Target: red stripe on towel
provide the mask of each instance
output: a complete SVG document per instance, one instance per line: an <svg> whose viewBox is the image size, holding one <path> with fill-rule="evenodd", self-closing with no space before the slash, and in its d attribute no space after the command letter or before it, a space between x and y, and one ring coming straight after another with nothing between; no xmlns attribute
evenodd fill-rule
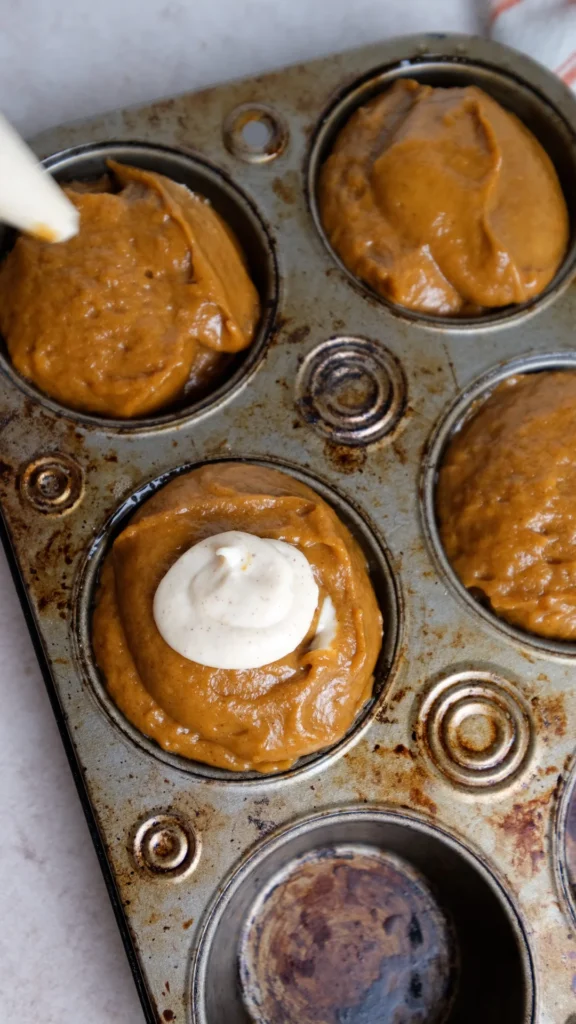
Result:
<svg viewBox="0 0 576 1024"><path fill-rule="evenodd" d="M505 11L517 5L523 1L521 0L497 0L497 2L493 5L489 16L489 20L491 24Z"/></svg>
<svg viewBox="0 0 576 1024"><path fill-rule="evenodd" d="M568 85L572 84L576 79L576 51L573 51L570 55L556 70L556 74Z"/></svg>

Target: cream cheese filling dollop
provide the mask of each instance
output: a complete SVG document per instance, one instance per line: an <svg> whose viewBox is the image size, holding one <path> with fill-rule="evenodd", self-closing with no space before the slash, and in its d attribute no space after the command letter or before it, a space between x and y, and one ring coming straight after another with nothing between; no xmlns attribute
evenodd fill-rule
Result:
<svg viewBox="0 0 576 1024"><path fill-rule="evenodd" d="M332 600L330 596L326 596L322 605L319 616L315 635L310 646L312 650L322 650L331 647L337 632L337 620L335 608Z"/></svg>
<svg viewBox="0 0 576 1024"><path fill-rule="evenodd" d="M287 542L263 538L240 531L229 531L205 539L184 552L163 577L155 593L153 611L156 626L166 643L183 657L205 666L219 669L244 670L261 667L281 659L296 649L309 631L318 605L319 589L307 558L298 548ZM335 628L329 616L319 626L319 634L332 638Z"/></svg>

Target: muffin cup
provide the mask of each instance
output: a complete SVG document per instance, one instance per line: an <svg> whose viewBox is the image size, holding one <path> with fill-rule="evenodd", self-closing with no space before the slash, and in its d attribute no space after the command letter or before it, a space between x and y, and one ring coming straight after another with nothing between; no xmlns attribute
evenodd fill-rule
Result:
<svg viewBox="0 0 576 1024"><path fill-rule="evenodd" d="M515 324L546 308L570 283L576 268L576 198L573 187L576 170L576 100L551 72L515 51L498 44L487 45L483 40L470 39L460 44L443 46L439 36L438 54L433 45L414 53L414 38L396 41L394 58L341 92L321 117L308 159L307 184L311 213L321 238L336 263L352 282L396 314L428 328L461 332L480 332ZM333 248L324 229L319 209L319 180L322 167L332 150L339 133L355 111L398 81L407 78L416 80L420 84L443 88L477 86L520 119L540 142L555 166L569 212L570 236L567 252L552 280L542 293L527 302L488 311L478 316L453 316L427 315L396 304L383 297L349 270Z"/></svg>
<svg viewBox="0 0 576 1024"><path fill-rule="evenodd" d="M219 768L166 751L155 742L141 733L119 710L107 690L105 681L95 662L91 640L94 600L103 561L115 538L128 524L138 507L172 479L200 466L188 465L150 481L129 497L115 511L93 542L79 577L75 602L75 625L76 655L83 675L90 680L95 694L114 724L135 743L154 757L193 776L234 785L261 785L290 780L297 776L313 774L340 757L359 740L381 707L394 676L395 664L400 646L402 625L402 598L398 578L391 568L390 559L383 540L376 535L365 515L320 480L298 467L278 462L257 463L284 471L309 486L334 509L364 552L370 577L384 622L382 647L374 671L374 683L371 697L364 705L344 737L331 747L301 758L289 769L277 773L239 772Z"/></svg>
<svg viewBox="0 0 576 1024"><path fill-rule="evenodd" d="M500 1012L508 1024L525 1024L533 1010L533 969L525 932L502 886L471 851L441 831L411 816L371 809L346 809L300 822L260 847L227 882L206 918L192 972L193 1024L248 1024L277 1024L298 1019L298 996L315 1000L320 1020L415 1021L442 1024L465 1020L470 1024L483 1024ZM373 934L365 951L354 924L365 916L364 937L368 931L369 906L350 907L330 884L347 863L355 875L372 862L374 908L392 907L384 923L382 940ZM325 969L319 978L324 948L338 928L348 937L350 963L340 963L340 971L350 970L356 956L375 958L369 981L354 994L345 986L347 1002L339 1003L338 963L328 986ZM324 883L325 895L310 902L294 908L287 886L304 866L319 866L315 884ZM307 945L297 935L313 933ZM276 912L281 913L281 921L269 923ZM387 941L396 928L396 942ZM401 950L390 955L390 946Z"/></svg>
<svg viewBox="0 0 576 1024"><path fill-rule="evenodd" d="M208 199L216 211L233 230L246 258L249 272L260 297L261 313L253 340L248 348L232 357L227 371L216 380L214 389L199 398L188 398L184 395L168 409L151 416L128 419L117 419L85 413L67 407L47 395L14 369L4 341L0 337L0 367L27 395L53 411L79 422L126 433L147 432L177 425L192 419L196 420L217 409L250 380L264 355L274 321L278 302L278 274L274 242L270 232L254 205L221 170L201 158L167 147L131 141L120 141L84 145L52 155L43 161L44 165L62 186L75 181L88 182L98 179L109 172L107 161L111 160L163 175ZM0 237L0 260L11 249L16 237L12 230Z"/></svg>
<svg viewBox="0 0 576 1024"><path fill-rule="evenodd" d="M497 366L472 384L461 394L435 429L429 441L422 466L421 487L421 511L425 536L439 572L443 575L456 595L488 628L497 630L516 642L549 655L570 660L576 658L576 644L569 641L555 640L531 633L509 623L478 601L459 579L444 551L438 528L435 498L438 475L444 455L452 437L458 432L462 425L500 383L513 376L520 374L576 369L576 353L548 353L517 358Z"/></svg>

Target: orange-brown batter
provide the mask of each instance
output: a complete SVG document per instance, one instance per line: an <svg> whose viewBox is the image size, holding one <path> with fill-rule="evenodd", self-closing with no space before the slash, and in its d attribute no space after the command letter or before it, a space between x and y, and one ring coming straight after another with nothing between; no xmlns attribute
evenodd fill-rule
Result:
<svg viewBox="0 0 576 1024"><path fill-rule="evenodd" d="M15 368L47 394L71 408L112 417L131 418L153 413L187 394L202 393L223 370L231 356L251 344L259 313L259 301L237 242L228 227L206 200L161 175L109 162L121 192L71 187L64 190L80 212L80 234L65 243L54 245L22 235L0 269L0 326Z"/></svg>
<svg viewBox="0 0 576 1024"><path fill-rule="evenodd" d="M512 378L501 384L470 418L449 445L438 477L437 510L442 541L449 559L461 580L475 595L487 601L494 612L516 626L545 637L576 640L576 372L567 371L533 373Z"/></svg>
<svg viewBox="0 0 576 1024"><path fill-rule="evenodd" d="M381 644L382 620L361 550L331 508L312 490L285 473L238 462L208 465L176 478L145 503L114 543L104 565L93 623L93 641L96 658L112 698L131 722L167 750L223 768L269 772L285 769L300 757L333 744L344 735L372 691L374 669ZM239 671L208 668L182 657L163 641L153 618L153 596L163 576L184 551L203 538L233 529L292 543L303 551L312 567L322 597L332 597L338 624L335 640L330 649L309 650L317 625L318 611L304 642L292 654L263 668Z"/></svg>
<svg viewBox="0 0 576 1024"><path fill-rule="evenodd" d="M359 109L346 124L322 170L319 196L322 221L332 245L350 270L391 301L428 314L463 315L525 301L541 292L553 277L563 258L568 242L568 213L555 169L540 144L521 122L477 87L439 89L410 80L399 80L394 86Z"/></svg>

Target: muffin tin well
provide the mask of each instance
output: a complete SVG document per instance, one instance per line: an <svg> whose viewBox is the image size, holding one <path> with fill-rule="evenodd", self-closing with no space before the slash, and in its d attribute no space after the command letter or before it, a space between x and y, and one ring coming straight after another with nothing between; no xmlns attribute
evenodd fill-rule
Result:
<svg viewBox="0 0 576 1024"><path fill-rule="evenodd" d="M328 1020L354 1020L354 1006L364 1004L356 1020L393 1020L400 1007L421 1024L463 1021L478 1024L501 1017L511 1024L524 1024L533 1010L533 971L524 930L497 881L470 852L441 831L411 816L393 812L347 808L308 819L260 847L233 877L208 916L192 981L195 997L194 1024L246 1024L242 989L256 1024L279 1024L298 1020L298 990L307 977L313 987L314 973L285 969L280 952L268 975L265 955L258 943L276 939L275 930L268 925L266 906L304 864L327 865L331 873L332 861L350 862L352 871L358 871L357 858L373 858L376 878L383 857L387 870L373 888L382 897L377 909L384 913L388 902L397 918L407 915L408 950L387 957L378 949L375 935L361 955L381 957L380 972L373 966L367 986L356 1003L342 1004L336 974L329 989L317 991ZM284 901L280 934L296 962L304 944L297 934L307 927L301 910ZM329 923L334 887L313 908L315 926ZM362 938L346 927L348 915L344 903L339 921L343 930L342 961L355 941L362 945ZM322 940L310 944L309 953L321 967ZM237 966L235 950L239 948L241 987L236 984ZM348 966L344 998L353 986ZM261 1015L262 1004L273 1011L269 1017ZM400 922L390 921L388 935ZM495 937L493 942L482 941L489 933ZM487 987L482 981L488 975L492 983ZM379 926L386 935L386 920ZM368 932L369 912L363 929Z"/></svg>
<svg viewBox="0 0 576 1024"><path fill-rule="evenodd" d="M194 776L232 784L258 784L265 780L268 784L315 772L344 753L359 740L382 705L393 678L402 630L402 598L398 583L391 569L390 558L382 539L377 536L364 515L333 489L300 468L279 461L269 462L258 460L258 464L281 470L292 475L313 489L332 506L364 552L373 588L380 607L384 624L383 642L374 674L374 686L371 698L360 711L346 735L332 747L301 759L288 770L264 776L258 772L243 772L229 771L197 762L162 749L157 743L142 734L119 710L110 696L93 656L91 638L94 597L103 559L115 536L124 529L140 504L177 475L195 469L194 465L180 466L176 473L168 473L144 485L118 508L90 547L78 581L78 590L74 606L76 615L75 634L76 658L83 677L91 682L95 694L113 722L132 740L154 757Z"/></svg>
<svg viewBox="0 0 576 1024"><path fill-rule="evenodd" d="M214 388L200 397L182 397L174 405L151 416L128 419L115 419L70 410L46 394L17 372L13 367L3 339L0 348L0 363L4 371L29 397L42 403L52 411L71 416L76 421L129 432L139 432L179 423L190 418L196 419L224 402L251 378L264 354L273 324L278 302L278 274L274 240L257 209L223 172L206 160L169 147L128 140L81 145L50 156L43 163L60 184L95 181L110 172L106 161L111 160L163 175L208 199L216 211L233 230L240 243L248 264L249 272L259 294L261 306L260 319L251 345L232 358L224 375L216 380ZM14 232L8 232L4 237L3 254L8 251L14 241Z"/></svg>
<svg viewBox="0 0 576 1024"><path fill-rule="evenodd" d="M439 571L443 573L459 598L488 624L529 647L570 659L576 657L576 645L568 641L555 640L535 635L510 624L479 602L460 581L446 557L439 534L435 506L435 493L437 477L445 449L451 438L461 427L463 423L489 396L496 386L508 378L520 374L576 369L576 353L559 353L520 356L498 365L469 386L458 398L432 436L423 462L421 487L424 530Z"/></svg>
<svg viewBox="0 0 576 1024"><path fill-rule="evenodd" d="M400 877L412 895L387 925L381 980L397 952L412 1024L433 1015L447 1024L573 1024L576 905L573 894L571 806L576 709L572 648L522 635L476 604L454 577L438 539L433 502L436 470L448 438L475 402L510 372L574 365L574 242L552 287L532 304L474 320L442 323L394 309L353 280L324 244L315 206L316 173L339 126L354 107L401 75L445 85L474 81L525 120L551 154L566 190L574 225L576 101L560 82L528 59L493 42L461 36L433 35L394 40L272 74L47 131L33 148L60 180L100 175L107 155L159 171L207 195L235 230L248 256L264 309L259 335L225 384L201 402L146 421L109 421L64 410L17 376L4 355L0 357L0 495L4 541L148 1021L205 1024L258 1021L267 977L257 934L270 900L307 864L372 862L387 873L390 901L399 900ZM141 502L173 475L207 462L232 459L259 462L295 474L331 503L364 548L385 621L385 642L372 701L340 744L276 776L238 776L170 756L129 726L110 702L92 658L90 624L94 590L105 550ZM348 1022L376 1019L378 991L322 1006ZM242 134L255 121L268 137Z"/></svg>
<svg viewBox="0 0 576 1024"><path fill-rule="evenodd" d="M378 69L343 92L322 116L312 147L308 168L308 191L311 210L317 229L325 245L339 266L355 283L400 315L443 330L484 330L524 319L547 305L571 281L576 265L576 205L572 185L576 171L576 138L574 127L556 106L548 89L544 96L539 85L543 69L524 67L520 77L507 61L497 66L473 55L466 47L456 60L453 55L432 58L426 51L417 59L393 63ZM318 187L321 168L331 151L340 131L355 111L398 81L407 78L413 79L423 85L445 88L475 85L491 96L503 107L518 116L543 146L555 166L569 211L571 234L568 250L562 263L548 287L539 295L525 303L487 312L477 316L449 317L419 313L397 305L381 296L350 272L333 249L323 227L318 205Z"/></svg>

